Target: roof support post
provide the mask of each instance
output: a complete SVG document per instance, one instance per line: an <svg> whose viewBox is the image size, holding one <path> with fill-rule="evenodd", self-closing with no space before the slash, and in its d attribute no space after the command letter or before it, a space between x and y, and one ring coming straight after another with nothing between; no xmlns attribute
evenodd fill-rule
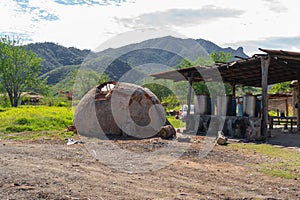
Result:
<svg viewBox="0 0 300 200"><path fill-rule="evenodd" d="M192 121L190 116L191 108L191 99L192 93L193 77L193 73L191 73L188 78L188 89L187 104L188 107L187 112L186 124L186 128L187 132L188 130L189 132L192 127L191 126Z"/></svg>
<svg viewBox="0 0 300 200"><path fill-rule="evenodd" d="M288 97L286 97L285 102L286 112L286 116L289 116L289 110L288 101Z"/></svg>
<svg viewBox="0 0 300 200"><path fill-rule="evenodd" d="M236 84L235 83L231 83L232 91L232 95L234 99L236 96Z"/></svg>
<svg viewBox="0 0 300 200"><path fill-rule="evenodd" d="M236 116L236 85L235 83L231 83L232 91L232 101L235 102L234 105L232 102L233 107L232 108L232 112L233 116Z"/></svg>
<svg viewBox="0 0 300 200"><path fill-rule="evenodd" d="M262 89L262 110L261 129L261 133L262 139L263 139L267 140L268 122L268 93L267 95L268 89L268 71L270 63L270 55L266 56L262 56L261 58L261 62L262 82L261 81Z"/></svg>
<svg viewBox="0 0 300 200"><path fill-rule="evenodd" d="M299 109L300 105L300 72L298 72L297 75L297 131L300 131L300 107Z"/></svg>

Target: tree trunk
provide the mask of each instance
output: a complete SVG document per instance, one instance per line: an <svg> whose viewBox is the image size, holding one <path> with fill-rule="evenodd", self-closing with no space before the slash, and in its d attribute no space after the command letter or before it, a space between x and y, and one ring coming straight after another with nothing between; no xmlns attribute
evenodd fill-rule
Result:
<svg viewBox="0 0 300 200"><path fill-rule="evenodd" d="M18 99L16 98L14 99L14 103L13 107L18 107Z"/></svg>
<svg viewBox="0 0 300 200"><path fill-rule="evenodd" d="M12 93L7 91L9 98L11 106L13 107L13 103L14 105L13 101L13 97Z"/></svg>
<svg viewBox="0 0 300 200"><path fill-rule="evenodd" d="M19 97L17 92L15 90L13 97L13 107L18 107L18 103Z"/></svg>

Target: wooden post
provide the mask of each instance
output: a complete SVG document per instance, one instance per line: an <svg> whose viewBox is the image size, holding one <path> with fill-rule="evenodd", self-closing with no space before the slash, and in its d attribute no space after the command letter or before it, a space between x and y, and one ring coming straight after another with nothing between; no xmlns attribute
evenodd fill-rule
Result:
<svg viewBox="0 0 300 200"><path fill-rule="evenodd" d="M261 59L262 80L261 84L262 86L262 110L261 129L261 136L265 139L267 140L268 122L268 93L267 95L268 89L268 72L270 61L270 57L269 55L267 56L262 56Z"/></svg>
<svg viewBox="0 0 300 200"><path fill-rule="evenodd" d="M296 101L297 96L296 95L297 87L293 86L292 90L293 89L292 95L293 93L292 100L292 105L293 113L292 111L294 117L295 116L297 115L296 110L296 106L295 106L297 102Z"/></svg>
<svg viewBox="0 0 300 200"><path fill-rule="evenodd" d="M288 104L288 98L287 96L285 100L286 112L286 117L289 116L289 110L288 107L289 109Z"/></svg>
<svg viewBox="0 0 300 200"><path fill-rule="evenodd" d="M231 83L232 91L232 95L234 99L236 96L236 84L235 83Z"/></svg>
<svg viewBox="0 0 300 200"><path fill-rule="evenodd" d="M191 119L190 115L191 107L191 100L192 90L193 78L193 74L192 72L188 78L188 83L189 81L188 88L187 104L187 107L188 105L186 120L186 130L189 131L190 131L191 126L190 128Z"/></svg>
<svg viewBox="0 0 300 200"><path fill-rule="evenodd" d="M232 101L235 101L235 104L232 103L233 107L232 105L232 110L233 116L236 116L236 109L237 103L235 97L236 99L236 84L235 83L231 83L232 91Z"/></svg>
<svg viewBox="0 0 300 200"><path fill-rule="evenodd" d="M297 130L299 133L300 129L300 72L298 72L297 75L297 93L298 91L297 96Z"/></svg>

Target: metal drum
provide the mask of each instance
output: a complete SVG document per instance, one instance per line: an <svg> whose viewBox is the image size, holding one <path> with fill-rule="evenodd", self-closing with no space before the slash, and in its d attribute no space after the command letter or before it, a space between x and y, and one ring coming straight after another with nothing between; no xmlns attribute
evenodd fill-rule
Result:
<svg viewBox="0 0 300 200"><path fill-rule="evenodd" d="M261 115L261 100L257 99L256 98L256 103L255 116L258 117Z"/></svg>
<svg viewBox="0 0 300 200"><path fill-rule="evenodd" d="M232 116L236 116L236 110L237 106L236 99L232 99Z"/></svg>
<svg viewBox="0 0 300 200"><path fill-rule="evenodd" d="M228 95L224 96L225 95L220 95L218 96L217 97L217 115L220 116L231 116L233 115L232 108L232 95Z"/></svg>
<svg viewBox="0 0 300 200"><path fill-rule="evenodd" d="M252 95L245 95L243 98L243 116L254 117L255 117L256 105L256 97Z"/></svg>
<svg viewBox="0 0 300 200"><path fill-rule="evenodd" d="M194 96L195 110L195 114L206 115L212 114L211 113L211 103L209 95L202 94L204 95L196 95Z"/></svg>
<svg viewBox="0 0 300 200"><path fill-rule="evenodd" d="M238 103L237 106L237 116L241 117L242 115L243 117L243 104L242 103Z"/></svg>
<svg viewBox="0 0 300 200"><path fill-rule="evenodd" d="M215 103L216 105L215 100L216 99L210 98L211 110L210 109L211 115L215 115L216 113L216 107Z"/></svg>

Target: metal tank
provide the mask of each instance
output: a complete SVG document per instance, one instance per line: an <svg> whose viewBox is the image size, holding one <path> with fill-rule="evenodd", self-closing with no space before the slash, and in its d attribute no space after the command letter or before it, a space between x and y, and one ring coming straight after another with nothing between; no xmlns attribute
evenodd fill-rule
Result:
<svg viewBox="0 0 300 200"><path fill-rule="evenodd" d="M236 112L237 104L236 99L232 97L232 115L230 116L236 116Z"/></svg>
<svg viewBox="0 0 300 200"><path fill-rule="evenodd" d="M256 105L256 97L252 95L248 94L246 95L244 95L243 100L243 116L254 117L255 117Z"/></svg>
<svg viewBox="0 0 300 200"><path fill-rule="evenodd" d="M217 115L220 116L231 116L233 115L232 108L232 95L220 95L218 96L217 97L217 106L216 104L217 110Z"/></svg>
<svg viewBox="0 0 300 200"><path fill-rule="evenodd" d="M243 97L238 97L236 98L237 104L236 108L237 114L238 118L239 117L243 116Z"/></svg>
<svg viewBox="0 0 300 200"><path fill-rule="evenodd" d="M256 100L256 104L255 115L256 117L260 117L261 115L261 99L260 101L257 97Z"/></svg>
<svg viewBox="0 0 300 200"><path fill-rule="evenodd" d="M195 114L206 115L210 115L211 113L211 103L209 95L202 94L204 95L196 95L194 96L195 110Z"/></svg>
<svg viewBox="0 0 300 200"><path fill-rule="evenodd" d="M243 103L239 102L237 105L237 116L241 117L242 115L243 117Z"/></svg>

